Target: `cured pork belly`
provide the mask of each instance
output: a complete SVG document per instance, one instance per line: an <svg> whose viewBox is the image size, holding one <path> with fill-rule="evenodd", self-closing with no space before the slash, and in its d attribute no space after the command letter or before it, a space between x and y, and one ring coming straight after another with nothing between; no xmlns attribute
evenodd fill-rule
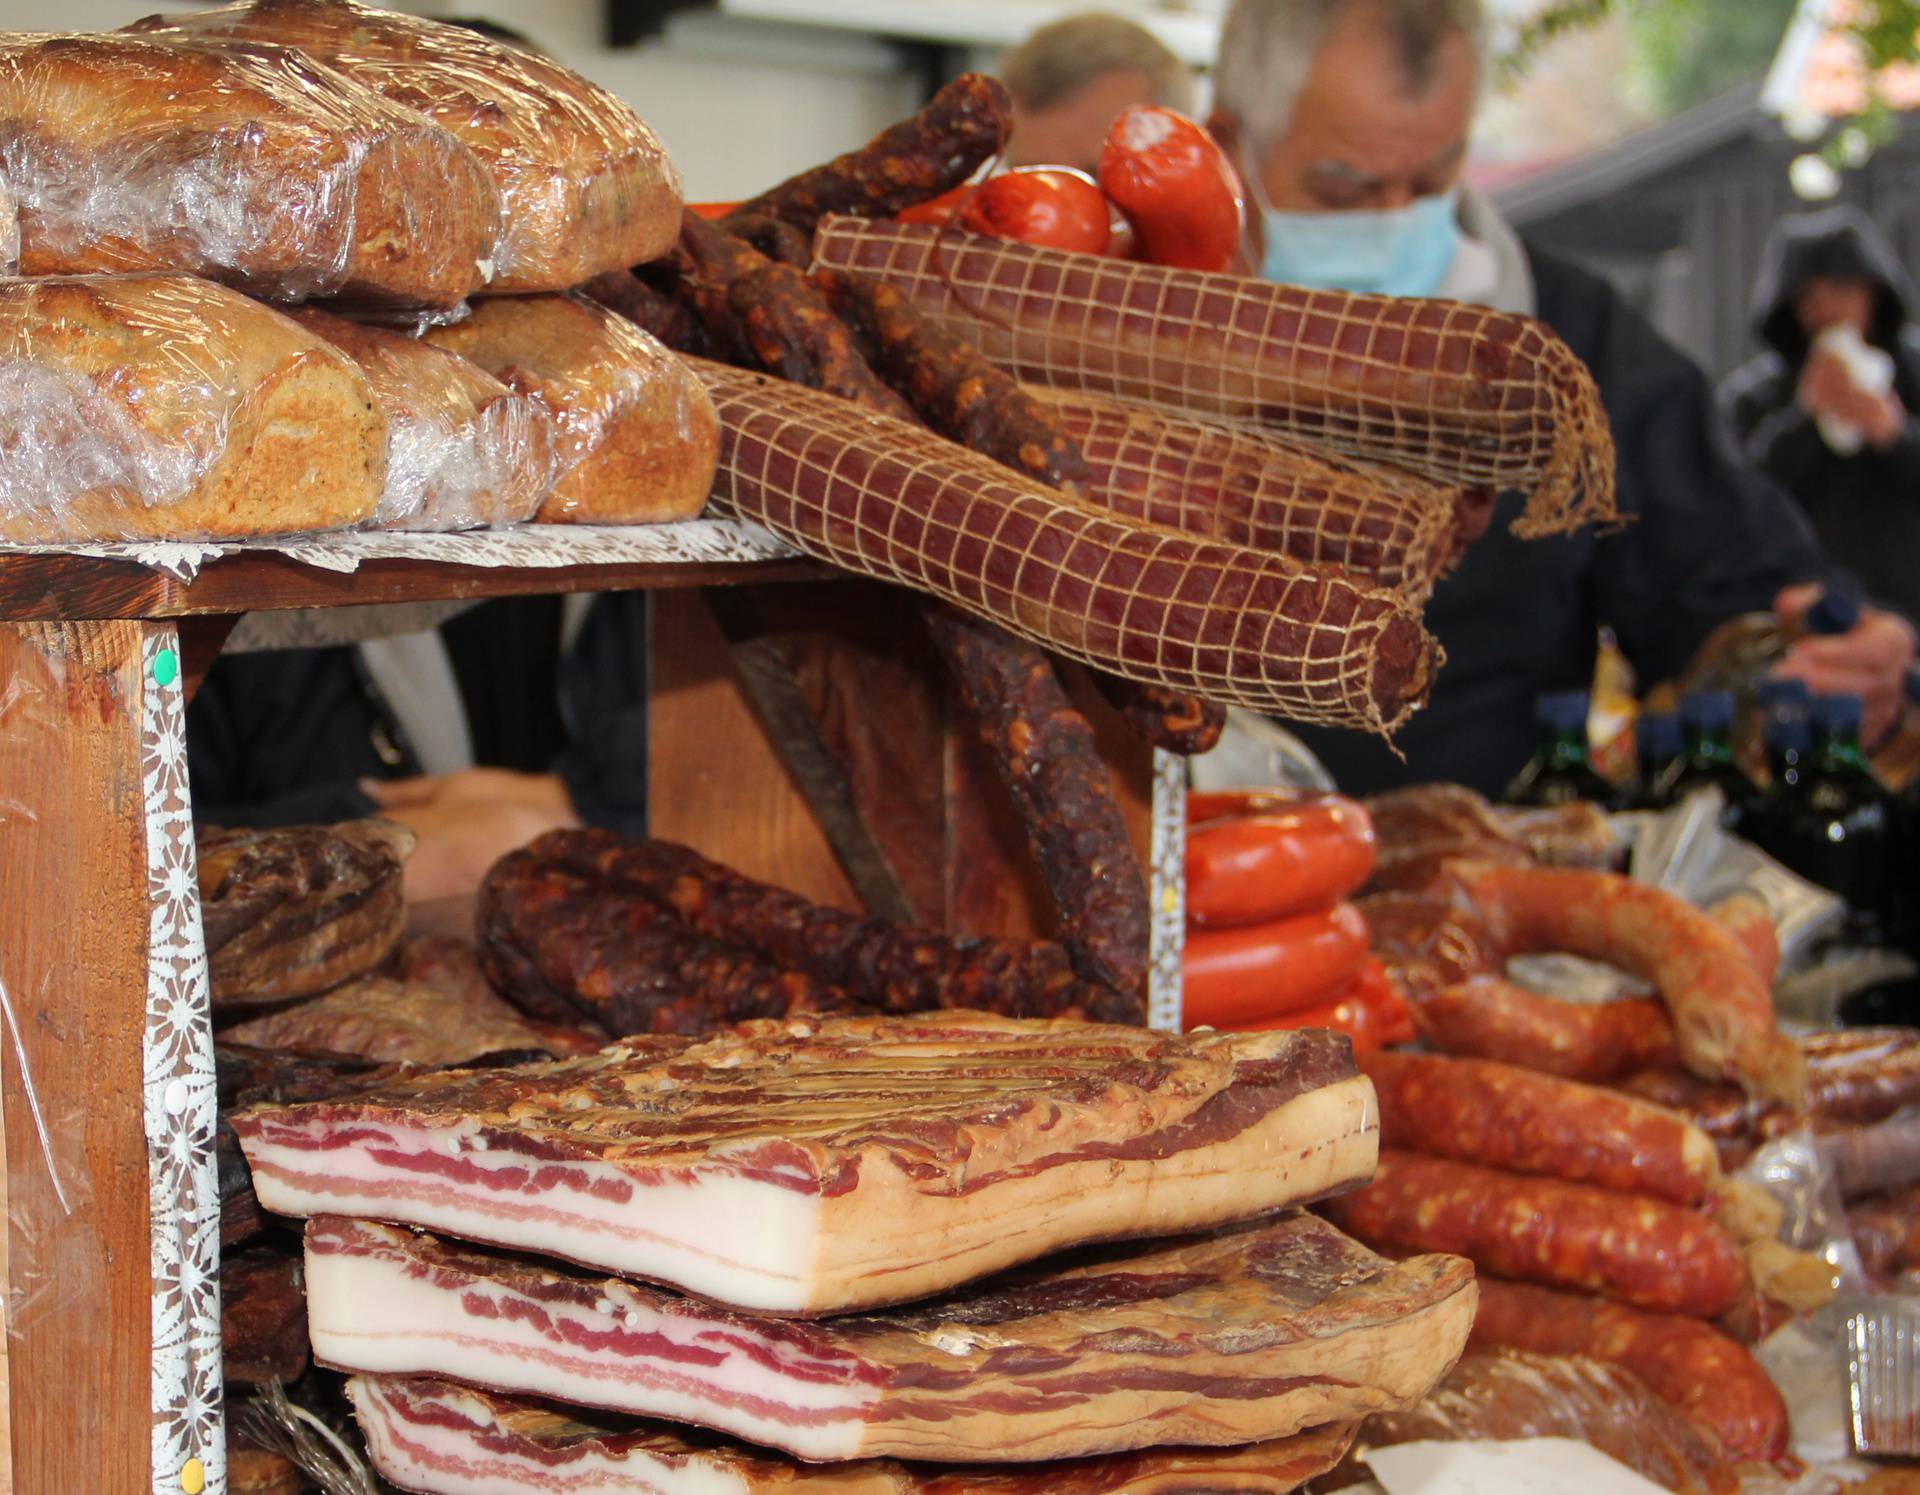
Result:
<svg viewBox="0 0 1920 1495"><path fill-rule="evenodd" d="M1223 1450L1160 1449L1075 1462L984 1469L915 1468L882 1461L807 1467L655 1423L583 1424L553 1409L435 1380L356 1376L346 1386L376 1469L385 1479L405 1489L437 1495L760 1495L1283 1495L1336 1465L1353 1438L1352 1424L1328 1425L1285 1439Z"/></svg>
<svg viewBox="0 0 1920 1495"><path fill-rule="evenodd" d="M308 1326L316 1356L342 1370L437 1375L578 1404L699 1424L809 1460L1027 1461L1079 1457L1158 1445L1228 1445L1286 1436L1303 1427L1412 1406L1453 1365L1467 1342L1477 1297L1470 1263L1450 1255L1386 1261L1307 1213L1210 1235L1116 1247L1053 1260L925 1305L815 1322L750 1317L650 1287L556 1272L376 1224L326 1217L307 1225Z"/></svg>
<svg viewBox="0 0 1920 1495"><path fill-rule="evenodd" d="M484 1071L442 1071L327 1100L257 1106L232 1116L263 1207L288 1215L340 1214L420 1225L461 1239L524 1248L766 1313L813 1316L923 1298L1070 1245L1101 1239L1166 1235L1250 1218L1364 1183L1378 1156L1373 1089L1354 1069L1348 1040L1322 1031L1177 1036L1124 1027L943 1012L910 1017L769 1019L704 1039L664 1036L628 1039L589 1057Z"/></svg>

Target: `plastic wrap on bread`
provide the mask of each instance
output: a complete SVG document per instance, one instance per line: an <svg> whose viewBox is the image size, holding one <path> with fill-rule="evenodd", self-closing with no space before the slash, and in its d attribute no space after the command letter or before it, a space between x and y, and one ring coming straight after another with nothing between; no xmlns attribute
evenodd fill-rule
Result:
<svg viewBox="0 0 1920 1495"><path fill-rule="evenodd" d="M505 219L491 290L515 292L566 289L607 271L646 262L668 251L678 231L680 182L660 142L628 105L554 61L458 27L341 0L248 0L204 11L148 18L129 28L149 35L262 41L292 45L448 129L478 156L499 186Z"/></svg>
<svg viewBox="0 0 1920 1495"><path fill-rule="evenodd" d="M471 317L425 334L427 342L467 358L510 387L542 403L553 420L557 481L536 515L541 522L650 523L692 518L700 512L712 487L720 437L712 399L687 366L649 334L580 295L489 298L475 304Z"/></svg>
<svg viewBox="0 0 1920 1495"><path fill-rule="evenodd" d="M389 426L386 483L374 515L375 527L393 530L447 530L510 524L530 519L548 493L555 471L548 410L527 394L516 392L463 358L396 332L358 325L313 307L294 310L293 318L353 359L365 374Z"/></svg>
<svg viewBox="0 0 1920 1495"><path fill-rule="evenodd" d="M18 218L15 203L4 174L0 174L0 275L17 274L19 247Z"/></svg>
<svg viewBox="0 0 1920 1495"><path fill-rule="evenodd" d="M114 34L97 36L0 36L0 164L18 205L21 272L31 275L152 270L189 270L277 300L336 294L375 306L452 306L487 282L499 234L499 191L477 157L441 127L290 47L170 43Z"/></svg>
<svg viewBox="0 0 1920 1495"><path fill-rule="evenodd" d="M368 381L352 360L278 312L234 292L184 274L21 278L0 283L0 541L55 543L150 539L220 539L357 525L371 518L384 486L388 432Z"/></svg>

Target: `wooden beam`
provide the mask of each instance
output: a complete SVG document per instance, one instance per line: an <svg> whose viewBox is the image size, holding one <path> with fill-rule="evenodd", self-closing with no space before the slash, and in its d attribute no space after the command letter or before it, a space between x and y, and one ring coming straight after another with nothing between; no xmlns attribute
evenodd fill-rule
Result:
<svg viewBox="0 0 1920 1495"><path fill-rule="evenodd" d="M8 1177L7 1324L12 1489L17 1495L148 1490L151 1392L148 1172L142 1105L142 1042L147 986L148 888L140 742L142 625L111 623L0 625L0 985L6 996L0 1077Z"/></svg>

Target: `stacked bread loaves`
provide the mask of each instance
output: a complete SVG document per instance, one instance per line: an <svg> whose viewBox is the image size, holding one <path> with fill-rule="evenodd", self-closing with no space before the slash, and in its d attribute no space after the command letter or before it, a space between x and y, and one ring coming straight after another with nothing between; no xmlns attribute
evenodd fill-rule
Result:
<svg viewBox="0 0 1920 1495"><path fill-rule="evenodd" d="M654 339L563 293L583 281L663 254L678 233L679 182L658 141L629 107L564 68L468 31L339 0L259 0L95 36L0 35L0 271L25 277L0 283L0 542L53 543L159 538L219 539L346 527L449 529L541 519L625 523L691 518L705 503L718 439L712 406L699 382ZM454 338L470 297L484 297L474 329Z"/></svg>

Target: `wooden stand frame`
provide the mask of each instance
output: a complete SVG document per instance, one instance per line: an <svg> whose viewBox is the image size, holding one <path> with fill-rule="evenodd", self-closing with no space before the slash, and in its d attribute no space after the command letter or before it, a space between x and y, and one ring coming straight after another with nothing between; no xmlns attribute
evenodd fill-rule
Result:
<svg viewBox="0 0 1920 1495"><path fill-rule="evenodd" d="M119 560L0 553L0 1134L7 1152L0 1182L0 1311L7 1319L0 1373L0 1474L18 1495L224 1492L212 1043L184 744L185 704L241 612L573 591L656 591L650 769L655 830L822 900L856 908L877 898L874 868L890 873L901 914L969 932L1024 932L1045 925L1014 827L936 684L901 653L904 629L873 630L885 589L755 588L750 618L689 589L820 579L822 569L800 562L618 564L516 569L374 560L347 574L318 571L267 551L212 560L188 583ZM1179 760L1152 763L1107 724L1117 785L1155 872L1157 1016L1177 992L1182 848ZM866 862L826 811L837 793L867 830L873 856Z"/></svg>

